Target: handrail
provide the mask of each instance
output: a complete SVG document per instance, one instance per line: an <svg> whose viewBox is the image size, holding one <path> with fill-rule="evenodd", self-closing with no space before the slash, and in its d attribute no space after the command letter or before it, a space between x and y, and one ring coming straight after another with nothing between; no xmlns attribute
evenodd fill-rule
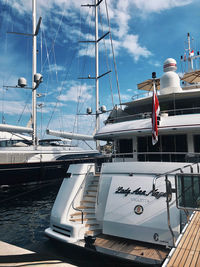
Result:
<svg viewBox="0 0 200 267"><path fill-rule="evenodd" d="M199 169L198 162L194 162L196 163L191 163L186 165L182 167L177 168L169 171L162 174L160 174L155 177L154 176L152 190L155 190L156 183L157 179L161 178L162 177L173 173L174 172L181 171L179 172L183 173L183 169L187 167L190 167L191 168L191 172L193 172L193 168L192 166L196 164L197 164L197 168Z"/></svg>
<svg viewBox="0 0 200 267"><path fill-rule="evenodd" d="M168 227L172 236L173 244L174 247L175 245L175 236L173 230L171 226L170 217L170 208L169 203L170 201L169 194L174 192L173 189L170 189L171 192L169 192L169 183L170 183L168 179L168 175L178 171L180 171L180 173L183 173L183 169L189 167L192 174L193 172L193 165L197 164L197 171L199 174L199 164L198 162L196 163L188 164L184 166L181 168L177 168L171 171L169 171L164 174L162 174L162 176L165 175L166 189L166 197L167 211ZM161 175L160 175L156 177L155 176L153 183L153 190L155 190L155 184L157 179L161 177Z"/></svg>
<svg viewBox="0 0 200 267"><path fill-rule="evenodd" d="M75 196L74 197L72 202L71 205L74 210L82 212L81 213L81 222L83 225L83 211L84 210L80 209L74 207L74 202L77 196L80 192L81 188L82 190L83 185L86 180L86 178L87 178L92 167L91 164L90 166L85 176L85 177L82 182Z"/></svg>
<svg viewBox="0 0 200 267"><path fill-rule="evenodd" d="M166 155L170 154L175 155L182 155L187 154L189 157L189 155L194 156L200 156L200 153L196 152L186 152L188 151L182 152L173 152L169 151L167 152L160 151L156 152L137 152L121 153L114 153L113 156L129 156L133 155L132 156L137 154L138 155L145 155L143 154L150 155L157 155L161 154Z"/></svg>
<svg viewBox="0 0 200 267"><path fill-rule="evenodd" d="M147 152L136 152L120 153L116 153L116 151L113 155L113 157L127 156L142 155L160 155L158 154L166 155L170 155L168 154L175 155L184 155L186 154L188 156L200 156L200 153L196 152L186 152L188 151L182 152L166 151L167 152L161 151L155 152L151 151L153 152L149 152L145 151Z"/></svg>
<svg viewBox="0 0 200 267"><path fill-rule="evenodd" d="M194 152L169 152L164 152L160 151L156 152L140 152L122 153L116 153L116 151L113 151L112 157L113 159L118 158L120 158L124 161L126 161L126 158L130 158L129 159L133 158L137 158L138 161L157 161L178 162L183 161L182 157L183 158L184 157L184 161L188 162L190 158L193 158L200 159L200 153ZM159 159L152 159L151 156L159 156ZM139 156L143 156L141 160L137 157ZM167 156L167 159L164 157ZM174 159L172 158L175 157ZM188 161L187 159L188 157Z"/></svg>
<svg viewBox="0 0 200 267"><path fill-rule="evenodd" d="M168 191L169 189L167 185L169 181L168 179L168 175L165 175L166 189L166 196L167 210L168 226L169 229L172 236L173 244L174 247L175 243L175 236L172 229L170 221L170 212L169 207L170 209L169 204L170 200L169 199L169 193Z"/></svg>

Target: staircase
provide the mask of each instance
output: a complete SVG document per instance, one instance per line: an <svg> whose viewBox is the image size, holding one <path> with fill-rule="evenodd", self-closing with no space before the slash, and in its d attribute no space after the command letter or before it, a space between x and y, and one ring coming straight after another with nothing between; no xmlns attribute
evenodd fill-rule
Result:
<svg viewBox="0 0 200 267"><path fill-rule="evenodd" d="M94 236L100 233L101 233L100 225L98 223L96 219L95 212L95 204L96 202L99 183L99 179L100 175L95 174L97 175L87 177L89 180L85 189L83 197L81 201L80 200L80 205L75 207L75 212L71 213L70 216L70 222L76 224L82 224L85 228L85 236Z"/></svg>

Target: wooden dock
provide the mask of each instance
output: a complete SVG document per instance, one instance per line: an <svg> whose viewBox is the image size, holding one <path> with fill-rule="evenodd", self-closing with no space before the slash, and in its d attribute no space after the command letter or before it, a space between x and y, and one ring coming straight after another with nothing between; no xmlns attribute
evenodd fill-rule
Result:
<svg viewBox="0 0 200 267"><path fill-rule="evenodd" d="M5 267L10 266L14 267L15 266L24 266L45 267L49 266L62 267L71 267L76 266L65 262L61 260L55 258L57 257L49 257L49 255L42 253L36 253L32 251L15 246L4 242L0 241L0 267Z"/></svg>
<svg viewBox="0 0 200 267"><path fill-rule="evenodd" d="M181 237L178 241L175 248L171 251L169 255L167 260L164 262L163 267L165 266L170 267L184 267L188 266L192 267L196 267L200 266L200 212L196 212L192 218L190 222L186 228L185 228Z"/></svg>

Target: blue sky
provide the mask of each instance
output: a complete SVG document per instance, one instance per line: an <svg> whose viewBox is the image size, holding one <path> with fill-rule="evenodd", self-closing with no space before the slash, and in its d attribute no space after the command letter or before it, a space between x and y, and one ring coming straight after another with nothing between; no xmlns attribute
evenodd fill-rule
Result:
<svg viewBox="0 0 200 267"><path fill-rule="evenodd" d="M37 71L43 74L44 80L38 90L43 96L37 99L38 103L44 105L38 109L38 133L45 130L47 126L51 129L59 130L74 131L81 133L92 133L94 128L94 116L74 116L77 112L83 114L88 106L92 106L94 111L95 100L94 80L81 80L77 77L94 76L94 44L83 44L77 41L93 39L94 27L93 8L81 7L81 4L89 4L92 0L81 0L77 1L67 0L37 0L37 18L42 17L42 24L38 39ZM156 71L158 77L162 76L162 64L169 57L176 58L178 65L178 72L182 72L180 57L184 52L186 45L187 31L193 36L192 47L196 50L200 47L199 20L200 4L199 0L107 0L119 81L122 102L131 100L132 95L137 94L137 84L151 77L151 72ZM19 77L26 77L29 86L31 85L32 43L30 37L6 33L10 31L28 33L32 33L32 16L31 12L32 0L0 0L0 60L1 64L0 73L0 120L10 124L25 126L30 118L31 106L31 90L3 88L3 85L16 85ZM109 40L107 36L105 43L108 57L105 56L104 41L100 42L100 74L112 69L111 79L115 105L119 103ZM100 81L100 105L104 105L109 109L113 108L109 80L105 75ZM105 3L101 4L101 19L99 37L108 30L106 19ZM107 69L107 60L110 64ZM104 114L102 121L106 119Z"/></svg>

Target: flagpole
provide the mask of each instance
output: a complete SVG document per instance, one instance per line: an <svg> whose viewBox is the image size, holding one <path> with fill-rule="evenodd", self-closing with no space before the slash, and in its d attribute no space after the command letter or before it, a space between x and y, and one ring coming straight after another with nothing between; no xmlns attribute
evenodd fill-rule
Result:
<svg viewBox="0 0 200 267"><path fill-rule="evenodd" d="M153 92L152 109L152 145L155 145L158 141L158 132L157 121L157 117L160 111L159 103L158 101L156 89L156 72L153 72L152 74L153 88Z"/></svg>

